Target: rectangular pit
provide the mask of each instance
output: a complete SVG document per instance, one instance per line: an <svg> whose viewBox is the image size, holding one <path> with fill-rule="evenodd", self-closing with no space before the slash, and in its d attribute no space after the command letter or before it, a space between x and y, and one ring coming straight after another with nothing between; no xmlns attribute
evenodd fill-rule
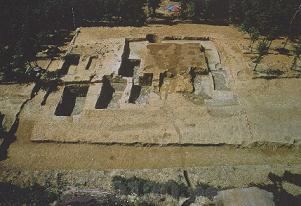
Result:
<svg viewBox="0 0 301 206"><path fill-rule="evenodd" d="M148 86L145 86L133 85L131 91L129 99L129 103L134 104L147 104L149 100L149 97L152 87Z"/></svg>
<svg viewBox="0 0 301 206"><path fill-rule="evenodd" d="M55 114L57 116L69 116L78 115L82 112L87 94L89 86L87 85L73 85L69 86L65 86L63 93L61 100L56 109Z"/></svg>
<svg viewBox="0 0 301 206"><path fill-rule="evenodd" d="M60 72L62 76L63 75L64 75L68 74L69 68L73 66L74 67L78 65L79 63L80 58L80 54L69 54L65 57L65 61L62 67Z"/></svg>
<svg viewBox="0 0 301 206"><path fill-rule="evenodd" d="M139 82L141 86L151 86L153 81L153 73L144 73L143 76L139 77Z"/></svg>
<svg viewBox="0 0 301 206"><path fill-rule="evenodd" d="M100 94L95 106L95 109L106 109L111 108L109 109L119 108L119 100L121 99L123 92L125 89L127 85L127 81L122 79L111 79L107 77L104 77L103 80L103 86L102 86Z"/></svg>
<svg viewBox="0 0 301 206"><path fill-rule="evenodd" d="M87 70L94 69L96 64L97 57L89 57L87 63L86 67L85 65L85 70Z"/></svg>
<svg viewBox="0 0 301 206"><path fill-rule="evenodd" d="M141 61L142 60L136 59L124 59L122 63L118 73L119 73L119 75L126 77L133 77L134 75L135 70L139 69Z"/></svg>

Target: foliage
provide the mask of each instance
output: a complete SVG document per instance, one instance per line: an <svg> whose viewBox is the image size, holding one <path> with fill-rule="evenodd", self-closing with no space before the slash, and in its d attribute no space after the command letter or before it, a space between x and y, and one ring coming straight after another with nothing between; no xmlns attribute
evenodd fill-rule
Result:
<svg viewBox="0 0 301 206"><path fill-rule="evenodd" d="M50 33L63 29L69 31L74 29L74 27L85 26L105 21L120 25L140 25L144 24L146 18L145 7L147 0L69 0L0 0L0 78L4 77L12 81L19 81L24 80L27 62L32 61L37 53L48 38ZM228 20L234 24L243 25L247 32L252 27L262 35L266 35L271 42L276 36L290 34L290 36L295 36L301 33L301 16L299 10L300 0L195 0L178 0L181 4L181 17L184 19L206 20L211 21ZM148 0L148 6L154 13L160 2L159 0ZM252 32L251 40L253 44L256 40L257 32ZM54 46L58 42L51 42Z"/></svg>
<svg viewBox="0 0 301 206"><path fill-rule="evenodd" d="M297 10L300 3L300 0L285 0L287 1L279 0L231 0L230 5L230 19L232 23L239 24L243 24L245 27L250 28L255 27L262 35L268 35L272 32L274 36L285 34L289 32L289 23L293 13ZM300 21L295 21L294 28L295 28L294 33L299 33L298 29L301 25Z"/></svg>
<svg viewBox="0 0 301 206"><path fill-rule="evenodd" d="M296 67L298 59L300 59L301 53L301 44L299 41L299 43L294 45L293 50L294 59L293 60L292 69Z"/></svg>
<svg viewBox="0 0 301 206"><path fill-rule="evenodd" d="M227 0L181 0L181 17L187 19L185 18L195 19L197 20L202 19L208 20L210 19L217 20L224 19L222 20L228 19L228 17L229 11L228 13L229 1Z"/></svg>
<svg viewBox="0 0 301 206"><path fill-rule="evenodd" d="M257 46L257 49L256 47L258 54L258 55L256 59L255 60L256 66L255 64L254 71L255 71L258 65L262 60L265 54L266 55L268 53L269 47L269 43L267 39L262 39L264 40L261 40Z"/></svg>
<svg viewBox="0 0 301 206"><path fill-rule="evenodd" d="M301 53L301 44L299 41L299 43L294 45L293 50L293 52L294 56L299 57L300 57Z"/></svg>
<svg viewBox="0 0 301 206"><path fill-rule="evenodd" d="M274 37L285 34L291 31L295 35L300 34L301 30L301 18L298 14L300 1L298 0L285 0L287 1L279 0L180 0L181 4L181 17L185 18L211 20L215 21L222 20L228 20L232 23L239 25L244 25L245 28L254 28L259 31L263 35L271 35ZM290 23L293 15L294 19L291 26Z"/></svg>
<svg viewBox="0 0 301 206"><path fill-rule="evenodd" d="M148 9L150 13L151 16L155 16L156 12L156 9L159 8L160 4L160 0L148 0Z"/></svg>
<svg viewBox="0 0 301 206"><path fill-rule="evenodd" d="M257 47L257 50L258 54L263 56L263 55L267 54L269 49L268 45L269 45L268 41L266 39L262 39L264 40L260 41Z"/></svg>
<svg viewBox="0 0 301 206"><path fill-rule="evenodd" d="M0 138L3 138L5 136L3 135L5 131L3 127L3 125L4 113L3 115L0 111Z"/></svg>
<svg viewBox="0 0 301 206"><path fill-rule="evenodd" d="M190 1L188 0L182 0L180 1L181 9L180 14L181 18L187 18L188 16L188 5Z"/></svg>
<svg viewBox="0 0 301 206"><path fill-rule="evenodd" d="M260 35L259 31L255 28L253 27L249 29L248 28L247 33L248 33L250 37L250 42L251 40L250 45L251 53L253 49L253 44L259 39Z"/></svg>
<svg viewBox="0 0 301 206"><path fill-rule="evenodd" d="M88 1L82 0L33 0L29 1L23 0L0 0L0 23L1 27L0 34L0 75L10 81L19 81L25 74L27 62L33 60L40 47L47 38L49 33L63 29L70 30L74 30L74 22L76 27L83 26L96 21L103 21L108 20L117 24L130 25L140 25L144 23L145 19L145 13L144 8L145 4L145 0L92 0Z"/></svg>

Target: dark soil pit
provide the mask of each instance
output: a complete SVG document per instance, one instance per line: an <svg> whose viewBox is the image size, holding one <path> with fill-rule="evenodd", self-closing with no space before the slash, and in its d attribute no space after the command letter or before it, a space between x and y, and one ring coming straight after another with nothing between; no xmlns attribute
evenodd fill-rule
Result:
<svg viewBox="0 0 301 206"><path fill-rule="evenodd" d="M68 74L69 68L72 64L73 65L77 66L79 64L80 56L79 54L70 54L65 57L65 61L61 69L60 73L61 75L65 75Z"/></svg>
<svg viewBox="0 0 301 206"><path fill-rule="evenodd" d="M157 35L153 34L148 34L147 33L146 38L149 43L160 43L160 39Z"/></svg>
<svg viewBox="0 0 301 206"><path fill-rule="evenodd" d="M81 113L83 109L89 86L85 85L86 86L73 85L65 87L61 100L56 109L55 114L57 116L70 116L77 115Z"/></svg>
<svg viewBox="0 0 301 206"><path fill-rule="evenodd" d="M122 96L123 92L125 89L127 84L126 80L123 79L119 77L113 78L113 79L109 77L104 77L103 80L103 85L98 99L95 106L96 109L119 108L118 103Z"/></svg>
<svg viewBox="0 0 301 206"><path fill-rule="evenodd" d="M92 67L92 69L95 68L96 64L97 57L89 57L88 63L87 64L85 68L85 70L90 70Z"/></svg>
<svg viewBox="0 0 301 206"><path fill-rule="evenodd" d="M106 109L111 101L115 92L115 90L112 86L111 81L106 77L104 77L102 81L103 81L103 86L102 84L101 92L95 106L95 109Z"/></svg>
<svg viewBox="0 0 301 206"><path fill-rule="evenodd" d="M138 70L136 69L140 67L141 60L135 59L128 59L124 60L119 70L119 75L126 77L133 77L134 75L134 71L136 70Z"/></svg>
<svg viewBox="0 0 301 206"><path fill-rule="evenodd" d="M139 82L141 86L150 86L152 85L153 77L153 73L144 73L142 77L139 78Z"/></svg>
<svg viewBox="0 0 301 206"><path fill-rule="evenodd" d="M141 91L142 87L138 85L133 85L132 89L131 90L130 98L129 99L129 103L135 104L137 99L138 99L141 93Z"/></svg>

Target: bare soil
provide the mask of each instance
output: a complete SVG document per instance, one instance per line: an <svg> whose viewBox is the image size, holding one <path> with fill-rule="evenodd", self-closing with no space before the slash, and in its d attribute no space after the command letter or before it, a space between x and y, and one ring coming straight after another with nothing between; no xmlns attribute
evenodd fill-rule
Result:
<svg viewBox="0 0 301 206"><path fill-rule="evenodd" d="M223 181L225 185L244 186L258 179L258 184L268 182L266 174L275 169L280 171L291 170L296 174L301 174L301 157L300 148L287 146L279 147L272 144L264 145L254 145L250 148L239 148L234 145L202 146L169 146L163 147L147 145L109 145L89 144L35 143L30 141L33 124L29 119L21 119L20 126L16 134L17 139L8 149L8 158L0 163L0 178L2 172L6 171L4 179L11 179L6 176L11 169L14 180L18 179L18 171L30 171L26 175L33 178L27 181L35 181L33 177L39 171L45 171L49 174L57 170L73 171L90 170L96 170L96 173L105 170L124 169L128 171L134 169L161 169L151 173L138 173L143 177L157 179L156 174L163 172L162 168L173 168L181 170L189 168L196 174L200 167L219 167L214 175L210 174L209 169L199 169L208 171L201 176L205 182L212 181L215 185ZM250 66L250 55L244 54L242 48L250 43L245 35L232 26L217 26L190 24L182 24L173 26L159 25L153 25L142 27L113 27L81 28L82 33L76 40L75 45L93 44L108 38L143 37L151 33L161 36L209 36L218 48L222 60L222 64L226 66L230 76L232 90L241 96L243 105L247 102L252 102L252 107L246 106L252 112L254 108L253 116L249 117L250 121L262 118L260 110L264 109L269 110L268 117L269 129L276 133L286 132L277 127L277 119L280 115L285 117L286 122L281 122L283 126L291 120L297 122L300 109L300 79L262 80L254 80L253 70ZM270 53L264 61L287 65L291 65L292 57L284 57ZM274 113L273 108L265 107L263 102L274 103L273 106L290 108L282 113ZM223 167L231 167L230 171L225 172ZM244 167L236 171L243 171L235 173L235 167ZM262 138L255 133L252 138ZM248 180L248 173L253 176ZM228 174L233 179L229 182ZM294 141L293 137L284 137L290 139ZM101 184L101 177L97 183ZM71 178L70 182L77 181ZM90 181L94 178L87 177ZM283 103L278 105L279 101ZM300 187L296 186L298 191Z"/></svg>
<svg viewBox="0 0 301 206"><path fill-rule="evenodd" d="M10 146L9 153L9 158L5 161L1 163L7 166L18 167L47 169L48 168L89 168L102 169L125 168L156 168L169 167L200 166L220 164L263 164L267 162L278 164L282 162L286 156L289 163L298 163L300 156L298 151L293 151L289 149L282 149L273 151L262 149L234 149L231 147L175 147L171 146L167 147L151 147L108 145L69 144L39 143L31 143L30 137L33 126L29 120L24 120L17 132L17 141ZM230 26L219 26L183 24L173 26L153 25L139 28L133 27L113 27L81 28L82 32L76 40L75 45L79 45L97 42L106 38L137 37L143 37L147 34L152 33L162 36L209 36L218 48L222 59L222 63L226 66L231 75L232 87L237 92L246 94L256 92L262 93L273 91L280 84L288 92L293 85L297 85L299 81L295 80L287 83L283 81L279 82L254 81L249 89L240 89L252 79L252 69L247 65L248 58L244 56L241 49L241 45L248 45L248 39L240 32L237 29Z"/></svg>

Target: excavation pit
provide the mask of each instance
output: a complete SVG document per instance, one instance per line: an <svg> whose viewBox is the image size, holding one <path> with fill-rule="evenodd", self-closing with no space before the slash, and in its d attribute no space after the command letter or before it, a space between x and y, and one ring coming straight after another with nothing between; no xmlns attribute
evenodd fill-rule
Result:
<svg viewBox="0 0 301 206"><path fill-rule="evenodd" d="M136 59L126 59L122 64L120 69L119 71L119 75L123 76L124 77L133 77L134 75L134 71L138 69L140 66L140 60Z"/></svg>
<svg viewBox="0 0 301 206"><path fill-rule="evenodd" d="M113 98L113 94L115 93L115 89L113 88L111 83L109 79L105 77L103 79L103 84L101 90L101 92L95 106L95 109L106 109L110 103Z"/></svg>
<svg viewBox="0 0 301 206"><path fill-rule="evenodd" d="M95 107L95 109L106 109L110 108L111 109L115 108L119 108L119 100L121 99L123 92L125 89L127 84L126 80L125 80L118 78L113 79L105 76L102 81L103 84L101 88L101 91L97 100Z"/></svg>
<svg viewBox="0 0 301 206"><path fill-rule="evenodd" d="M55 114L57 116L69 116L78 115L82 112L87 94L89 86L75 85L71 85L73 86L68 86L64 88L63 94L59 103L56 109Z"/></svg>
<svg viewBox="0 0 301 206"><path fill-rule="evenodd" d="M129 103L135 104L137 99L138 99L141 93L141 91L142 87L137 85L133 85L131 91L130 97L129 99Z"/></svg>
<svg viewBox="0 0 301 206"><path fill-rule="evenodd" d="M139 77L139 82L141 86L150 86L152 85L153 77L153 73L144 73L143 76Z"/></svg>
<svg viewBox="0 0 301 206"><path fill-rule="evenodd" d="M69 74L68 73L69 70L71 66L76 67L79 63L80 58L80 54L68 54L65 58L65 60L60 72L62 76L63 75Z"/></svg>
<svg viewBox="0 0 301 206"><path fill-rule="evenodd" d="M96 61L97 57L89 57L87 61L88 61L85 67L85 70L90 70L91 68L95 68Z"/></svg>
<svg viewBox="0 0 301 206"><path fill-rule="evenodd" d="M160 39L157 35L153 34L148 34L147 33L146 38L149 43L159 43L160 41Z"/></svg>

